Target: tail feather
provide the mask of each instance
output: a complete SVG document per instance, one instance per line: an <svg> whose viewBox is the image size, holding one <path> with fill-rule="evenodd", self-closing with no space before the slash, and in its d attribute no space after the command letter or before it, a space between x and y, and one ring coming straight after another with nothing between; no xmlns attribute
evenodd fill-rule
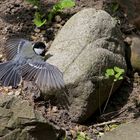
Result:
<svg viewBox="0 0 140 140"><path fill-rule="evenodd" d="M1 63L0 66L0 81L2 86L8 86L17 87L21 80L21 77L19 73L19 69L16 63L9 61L10 62Z"/></svg>

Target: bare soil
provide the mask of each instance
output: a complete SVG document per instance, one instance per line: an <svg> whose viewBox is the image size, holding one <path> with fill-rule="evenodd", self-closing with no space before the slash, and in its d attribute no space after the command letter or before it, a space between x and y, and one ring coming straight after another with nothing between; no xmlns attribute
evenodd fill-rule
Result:
<svg viewBox="0 0 140 140"><path fill-rule="evenodd" d="M97 9L103 9L110 13L114 17L120 21L119 25L123 34L124 40L128 36L134 34L139 34L139 31L133 25L129 24L125 15L120 7L117 8L117 10L113 10L113 5L117 4L111 0L77 0L74 8L67 10L55 16L52 23L46 26L40 28L36 28L32 21L34 16L35 9L33 6L22 0L4 0L0 2L0 45L1 43L0 50L0 60L2 61L4 60L3 47L6 39L12 36L21 37L31 40L37 41L44 41L50 46L55 37L58 32L69 18L75 13L86 7L93 7ZM76 139L77 133L81 131L86 133L90 138L95 139L99 136L106 131L111 131L114 127L114 123L116 127L121 123L135 119L139 117L140 115L140 78L137 72L135 72L130 76L126 76L121 86L111 98L104 114L99 111L86 122L83 124L76 124L72 122L68 115L68 112L65 110L55 106L53 106L48 102L40 101L36 101L36 108L41 110L46 118L53 123L58 125L66 130L68 139ZM21 88L16 89L0 87L0 92L6 94L11 94L15 93L20 94ZM47 10L52 7L52 5L58 0L44 0L42 4L43 11L45 11L47 15ZM32 92L32 88L28 92Z"/></svg>

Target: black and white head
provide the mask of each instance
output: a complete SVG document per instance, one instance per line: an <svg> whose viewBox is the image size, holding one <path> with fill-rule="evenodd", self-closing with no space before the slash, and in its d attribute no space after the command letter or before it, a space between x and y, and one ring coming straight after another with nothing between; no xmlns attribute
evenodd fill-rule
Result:
<svg viewBox="0 0 140 140"><path fill-rule="evenodd" d="M42 42L37 42L33 44L33 48L34 52L38 55L45 56L46 49L46 45Z"/></svg>

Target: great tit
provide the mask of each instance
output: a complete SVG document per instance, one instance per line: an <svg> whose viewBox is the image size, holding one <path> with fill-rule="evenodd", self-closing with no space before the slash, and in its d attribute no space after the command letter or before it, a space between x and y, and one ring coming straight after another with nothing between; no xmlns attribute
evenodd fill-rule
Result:
<svg viewBox="0 0 140 140"><path fill-rule="evenodd" d="M48 63L41 57L45 55L45 51L46 45L42 42L32 42L25 39L9 39L6 44L5 47L5 52L7 60L7 62L1 63L0 64L0 81L2 86L8 86L17 87L21 81L22 79L26 81L33 81L42 92L45 92L51 89L55 88L55 89L64 87L64 83L63 76L62 72L55 66Z"/></svg>

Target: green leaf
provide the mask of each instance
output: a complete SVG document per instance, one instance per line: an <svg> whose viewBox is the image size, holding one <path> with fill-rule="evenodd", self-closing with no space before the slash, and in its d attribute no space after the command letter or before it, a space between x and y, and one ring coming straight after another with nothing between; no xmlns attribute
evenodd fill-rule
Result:
<svg viewBox="0 0 140 140"><path fill-rule="evenodd" d="M42 19L43 16L38 12L35 12L35 17L33 21L36 26L39 27L43 26L46 22L47 20L46 19Z"/></svg>
<svg viewBox="0 0 140 140"><path fill-rule="evenodd" d="M109 77L108 73L105 73L105 77L108 78L109 78Z"/></svg>
<svg viewBox="0 0 140 140"><path fill-rule="evenodd" d="M118 67L114 67L114 71L116 72L115 77L116 80L120 80L123 79L122 75L123 75L125 71L123 71L125 70Z"/></svg>
<svg viewBox="0 0 140 140"><path fill-rule="evenodd" d="M75 2L72 0L61 0L60 3L62 9L69 8L71 8L75 6Z"/></svg>
<svg viewBox="0 0 140 140"><path fill-rule="evenodd" d="M115 72L123 74L125 72L124 69L118 68L120 67L115 66L114 68Z"/></svg>
<svg viewBox="0 0 140 140"><path fill-rule="evenodd" d="M113 76L115 74L113 69L107 69L106 72L106 76Z"/></svg>
<svg viewBox="0 0 140 140"><path fill-rule="evenodd" d="M50 12L49 11L48 17L48 21L51 22L54 15L58 12L62 11L64 9L69 8L73 8L71 7L75 6L75 1L73 0L60 0L59 2L55 4Z"/></svg>
<svg viewBox="0 0 140 140"><path fill-rule="evenodd" d="M118 79L121 75L122 74L119 73L115 74L115 78Z"/></svg>
<svg viewBox="0 0 140 140"><path fill-rule="evenodd" d="M122 80L123 79L123 75L122 77L120 73L118 73L116 74L115 75L116 82L118 80Z"/></svg>
<svg viewBox="0 0 140 140"><path fill-rule="evenodd" d="M54 5L51 12L57 12L62 10L61 4L59 3L58 3Z"/></svg>
<svg viewBox="0 0 140 140"><path fill-rule="evenodd" d="M122 80L123 78L121 75L118 79L118 80Z"/></svg>
<svg viewBox="0 0 140 140"><path fill-rule="evenodd" d="M73 0L60 0L58 3L53 6L53 11L57 12L67 8L71 8L75 6L75 1Z"/></svg>

